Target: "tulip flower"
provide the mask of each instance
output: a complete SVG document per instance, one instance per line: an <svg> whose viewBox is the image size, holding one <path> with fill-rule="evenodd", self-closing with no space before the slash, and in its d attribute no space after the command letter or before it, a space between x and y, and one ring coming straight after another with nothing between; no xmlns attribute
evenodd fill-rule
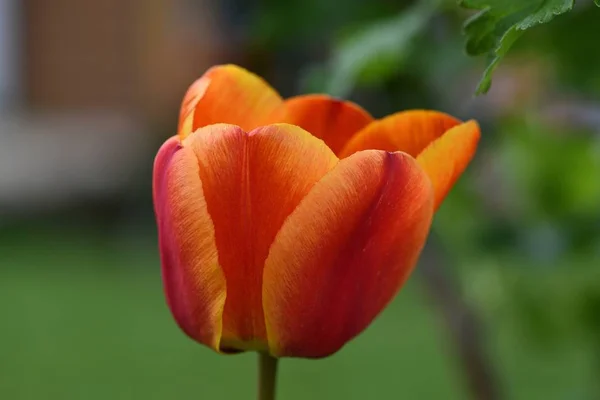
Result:
<svg viewBox="0 0 600 400"><path fill-rule="evenodd" d="M163 144L155 160L153 190L164 284L168 304L177 323L188 336L220 353L255 351L275 357L321 358L332 354L365 329L395 296L416 264L430 229L433 214L472 158L480 135L476 121L463 122L441 112L420 110L400 112L377 121L357 105L322 95L297 96L284 101L264 80L238 66L215 66L189 88L182 105L178 133Z"/></svg>

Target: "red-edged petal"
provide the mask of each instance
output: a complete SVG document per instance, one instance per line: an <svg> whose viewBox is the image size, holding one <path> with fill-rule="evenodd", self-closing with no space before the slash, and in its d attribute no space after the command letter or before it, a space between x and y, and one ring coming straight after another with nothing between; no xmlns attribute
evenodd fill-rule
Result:
<svg viewBox="0 0 600 400"><path fill-rule="evenodd" d="M219 258L227 284L227 293L223 321L222 349L251 350L267 349L267 342L262 305L262 280L264 263L273 240L284 221L318 180L337 164L338 159L324 143L298 127L284 124L261 127L247 134L237 126L220 124L206 127L195 132L184 141L184 146L195 152L209 212L214 223Z"/></svg>
<svg viewBox="0 0 600 400"><path fill-rule="evenodd" d="M273 116L277 114L282 106L282 100L278 93L266 82L258 76L238 66L232 65L219 65L211 68L188 89L181 106L178 131L182 140L197 129L208 125L220 123L235 124L248 131L271 122Z"/></svg>
<svg viewBox="0 0 600 400"><path fill-rule="evenodd" d="M263 300L271 353L279 356L323 357L334 353L348 341L366 328L395 295L415 265L429 230L433 209L433 192L428 178L413 158L403 153L388 153L380 151L364 151L344 159L311 190L285 222L272 245L264 268Z"/></svg>
<svg viewBox="0 0 600 400"><path fill-rule="evenodd" d="M370 114L359 106L351 102L339 100L326 95L305 95L291 98L285 101L286 122L299 126L321 139L337 154L354 134L369 124L373 119Z"/></svg>
<svg viewBox="0 0 600 400"><path fill-rule="evenodd" d="M390 151L403 151L415 157L431 143L451 128L461 123L460 121L449 115L437 111L411 110L397 113L373 122L357 133L340 152L340 158L346 157L360 150L374 149Z"/></svg>
<svg viewBox="0 0 600 400"><path fill-rule="evenodd" d="M177 137L173 137L162 146L157 155L154 166L153 193L158 230L164 287L168 304L175 319L184 332L194 339L218 351L221 335L221 322L226 296L226 287L224 275L219 265L213 224L208 213L202 185L198 173L198 163L192 151L181 146Z"/></svg>
<svg viewBox="0 0 600 400"><path fill-rule="evenodd" d="M431 180L435 191L435 209L439 207L447 194L464 171L473 157L475 153L480 136L480 131L479 126L476 121L470 121L454 127L449 130L442 136L433 142L423 151L417 156L417 161L425 171Z"/></svg>

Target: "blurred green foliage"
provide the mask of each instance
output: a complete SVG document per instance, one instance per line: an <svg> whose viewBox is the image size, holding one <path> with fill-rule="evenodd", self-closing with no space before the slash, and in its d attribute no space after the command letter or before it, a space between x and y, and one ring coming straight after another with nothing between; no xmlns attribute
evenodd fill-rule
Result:
<svg viewBox="0 0 600 400"><path fill-rule="evenodd" d="M600 53L597 49L597 41L591 39L598 36L598 21L600 21L600 9L585 4L562 18L558 18L550 24L541 26L537 29L531 31L526 40L521 41L521 48L536 55L545 61L557 73L559 82L592 98L597 98L600 91L600 77L595 66L600 63Z"/></svg>
<svg viewBox="0 0 600 400"><path fill-rule="evenodd" d="M542 24L548 23L556 17L572 10L575 4L575 0L537 0L531 1L509 0L460 0L459 4L463 7L480 11L465 22L464 31L467 37L466 46L467 53L474 56L487 55L489 62L475 93L480 94L487 93L491 86L493 72L501 61L524 31ZM572 46L576 46L570 34L562 34L562 40L567 40ZM594 0L595 4L600 7L598 0ZM594 25L582 25L589 28ZM597 12L594 18L598 18ZM559 65L562 60L558 60ZM569 63L568 59L564 62Z"/></svg>
<svg viewBox="0 0 600 400"><path fill-rule="evenodd" d="M391 18L371 24L353 34L336 45L327 66L326 78L324 82L325 92L341 97L347 97L351 92L355 84L367 84L388 78L396 73L396 69L404 63L405 59L410 53L410 46L414 46L416 35L426 28L436 9L438 1L422 1Z"/></svg>

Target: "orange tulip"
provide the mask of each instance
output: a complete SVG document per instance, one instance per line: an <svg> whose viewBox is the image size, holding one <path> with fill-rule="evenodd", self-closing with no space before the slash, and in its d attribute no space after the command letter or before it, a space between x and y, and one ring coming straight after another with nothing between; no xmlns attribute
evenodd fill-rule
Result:
<svg viewBox="0 0 600 400"><path fill-rule="evenodd" d="M480 136L476 121L463 123L445 114L432 111L405 111L376 121L359 106L322 95L298 96L285 101L260 78L239 67L228 65L213 67L187 90L181 110L178 135L169 139L159 151L154 164L154 199L165 290L169 307L182 330L193 339L221 352L256 350L273 355L316 358L332 354L367 327L398 292L415 265L428 234L433 213L471 160Z"/></svg>

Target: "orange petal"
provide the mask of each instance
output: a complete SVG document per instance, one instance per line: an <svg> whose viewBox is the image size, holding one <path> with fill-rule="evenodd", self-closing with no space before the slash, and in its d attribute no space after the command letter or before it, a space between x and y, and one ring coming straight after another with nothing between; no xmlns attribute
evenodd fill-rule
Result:
<svg viewBox="0 0 600 400"><path fill-rule="evenodd" d="M218 351L221 335L221 322L226 296L225 278L219 265L213 224L208 213L202 185L198 175L198 164L195 156L190 150L182 147L177 137L173 137L164 144L159 151L154 164L153 193L158 230L164 287L168 304L175 319L185 333L194 339Z"/></svg>
<svg viewBox="0 0 600 400"><path fill-rule="evenodd" d="M340 152L340 159L361 150L374 149L390 151L403 151L415 157L431 143L449 129L460 123L460 121L449 115L437 111L411 110L394 114L380 120L375 121L356 134Z"/></svg>
<svg viewBox="0 0 600 400"><path fill-rule="evenodd" d="M354 103L336 99L326 95L306 95L291 98L285 101L286 117L286 122L299 126L321 139L337 154L354 134L369 124L373 119L369 113Z"/></svg>
<svg viewBox="0 0 600 400"><path fill-rule="evenodd" d="M196 156L209 212L214 223L219 258L227 284L227 295L223 320L222 349L251 350L266 350L267 342L262 305L262 283L264 262L276 234L287 217L318 180L337 164L338 159L324 143L298 127L285 124L273 125L259 128L247 134L237 126L220 124L206 127L195 132L184 141L184 146L191 148Z"/></svg>
<svg viewBox="0 0 600 400"><path fill-rule="evenodd" d="M432 182L435 193L435 208L437 209L455 183L462 174L473 157L475 153L480 136L480 131L479 126L476 121L468 121L449 130L442 136L433 142L417 157L417 161L426 172Z"/></svg>
<svg viewBox="0 0 600 400"><path fill-rule="evenodd" d="M282 99L274 89L260 77L240 67L233 65L212 66L204 75L191 85L184 97L180 112L178 132L182 140L197 129L208 125L220 123L235 124L248 131L270 122L271 118L282 107Z"/></svg>
<svg viewBox="0 0 600 400"><path fill-rule="evenodd" d="M263 299L270 349L276 356L322 357L332 354L368 326L396 294L415 265L429 230L433 208L433 192L428 178L413 158L403 153L388 153L380 151L364 151L342 160L336 168L319 181L284 223L272 246L264 268Z"/></svg>

